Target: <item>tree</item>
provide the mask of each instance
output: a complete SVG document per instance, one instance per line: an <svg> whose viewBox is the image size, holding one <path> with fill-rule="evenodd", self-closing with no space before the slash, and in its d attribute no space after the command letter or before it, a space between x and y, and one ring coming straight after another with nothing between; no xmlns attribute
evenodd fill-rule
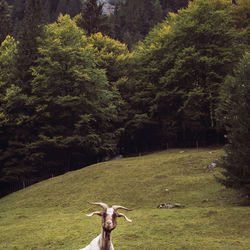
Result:
<svg viewBox="0 0 250 250"><path fill-rule="evenodd" d="M87 34L92 34L103 31L103 30L105 26L105 17L103 14L103 4L105 3L99 3L98 0L87 0L84 4L81 13L81 17L78 21L78 26L87 31Z"/></svg>
<svg viewBox="0 0 250 250"><path fill-rule="evenodd" d="M225 149L227 154L222 163L222 166L225 170L224 175L225 179L221 180L226 186L238 188L242 189L249 194L250 190L250 160L249 156L250 146L250 97L249 99L250 93L250 55L248 52L241 61L235 73L234 77L227 78L224 84L227 86L228 93L230 97L224 105L225 109L225 116L224 121L226 126L228 142Z"/></svg>
<svg viewBox="0 0 250 250"><path fill-rule="evenodd" d="M18 50L17 51L18 44L13 37L7 36L0 48L0 122L0 141L1 145L0 156L0 181L1 191L0 195L2 195L9 191L9 187L12 183L16 185L18 183L23 182L26 177L30 174L31 170L29 166L24 164L23 158L24 160L25 154L23 144L30 139L30 134L28 134L33 132L27 128L26 123L28 119L26 111L27 109L26 103L27 97L19 86L16 85L16 65Z"/></svg>
<svg viewBox="0 0 250 250"><path fill-rule="evenodd" d="M129 73L128 87L131 94L127 99L131 112L126 129L130 136L131 140L142 144L142 140L149 142L149 147L163 147L168 143L174 146L195 146L197 141L201 144L206 145L212 143L216 143L220 136L217 132L215 111L219 96L219 87L222 83L225 76L231 71L243 52L242 48L237 42L237 33L233 28L229 5L222 1L205 1L197 0L190 3L188 8L180 11L176 14L172 13L164 22L158 25L149 33L144 42L138 44L135 49L132 69Z"/></svg>
<svg viewBox="0 0 250 250"><path fill-rule="evenodd" d="M126 64L126 60L129 55L128 47L124 44L107 36L102 35L102 33L97 33L95 34L94 34L89 37L89 41L94 47L97 51L97 58L98 62L97 63L100 68L105 70L109 82L112 87L114 87L116 82L123 76L125 75L124 70Z"/></svg>
<svg viewBox="0 0 250 250"><path fill-rule="evenodd" d="M82 9L82 1L80 0L70 0L72 1L64 0L59 0L57 4L55 12L53 16L53 22L58 17L60 13L63 14L68 14L72 17L73 17L80 13L81 7ZM55 6L55 2L50 0L50 4L52 5L54 4Z"/></svg>
<svg viewBox="0 0 250 250"><path fill-rule="evenodd" d="M35 165L43 166L45 172L51 172L55 174L62 173L94 162L114 152L116 148L116 139L111 124L116 118L117 114L112 91L110 91L104 70L97 67L98 59L95 58L95 51L82 30L78 28L68 15L64 16L60 15L57 22L45 27L44 38L39 39L39 56L36 62L36 66L32 67L32 74L34 78L32 82L32 91L33 95L30 101L35 108L34 118L35 130L34 132L35 138L27 147L29 151L29 160L34 162Z"/></svg>
<svg viewBox="0 0 250 250"><path fill-rule="evenodd" d="M131 55L128 50L127 46L107 36L104 36L100 33L96 33L89 37L90 44L93 44L93 46L96 50L96 56L98 68L105 70L107 78L109 84L108 88L113 94L113 101L116 105L117 110L119 115L110 121L110 125L113 129L117 145L119 141L124 128L124 122L127 116L127 112L124 100L121 96L121 89L119 89L120 83L126 78L127 72L127 68L129 64L129 59Z"/></svg>
<svg viewBox="0 0 250 250"><path fill-rule="evenodd" d="M146 1L140 0L128 0L123 3L119 5L119 8L115 9L114 16L110 16L113 20L114 24L113 29L113 33L116 39L117 39L128 44L129 48L136 44L139 40L143 40L153 26L161 20L163 16L161 6L159 0L150 0Z"/></svg>
<svg viewBox="0 0 250 250"><path fill-rule="evenodd" d="M177 1L173 0L160 0L160 2L162 6L164 13L165 14L167 14L169 12L175 12L175 13L179 10L183 8L189 7L188 6L188 2L190 1L186 0L181 0Z"/></svg>
<svg viewBox="0 0 250 250"><path fill-rule="evenodd" d="M237 3L237 5L232 5L231 8L233 21L233 25L236 30L237 30L238 34L239 45L240 44L241 44L248 47L249 50L250 40L250 24L249 26L250 20L250 8L249 1L247 0L238 0Z"/></svg>
<svg viewBox="0 0 250 250"><path fill-rule="evenodd" d="M11 34L12 30L12 26L11 15L12 9L5 0L1 1L3 2L0 2L0 18L1 16L0 23L0 44L5 40L6 36Z"/></svg>
<svg viewBox="0 0 250 250"><path fill-rule="evenodd" d="M42 26L44 23L44 15L41 0L27 0L25 6L24 14L24 18L22 22L22 26L18 38L19 42L18 51L19 57L18 55L17 70L18 78L20 82L23 86L26 85L26 91L29 92L30 88L28 84L32 77L31 76L30 67L34 65L38 55L37 46L37 36L41 36L42 30Z"/></svg>
<svg viewBox="0 0 250 250"><path fill-rule="evenodd" d="M12 84L8 84L4 92L3 103L3 111L7 121L4 128L5 131L8 136L8 142L1 158L4 168L6 179L17 184L21 182L25 183L26 180L29 179L36 170L27 160L27 152L26 145L33 140L34 125L32 122L32 117L34 113L34 108L30 105L31 91L31 83L32 77L30 69L35 63L38 55L37 44L36 37L40 35L42 29L40 25L43 21L43 15L40 0L27 0L26 3L22 28L19 34L19 41L17 45L17 54L14 58L15 65L12 69L14 76L13 78L8 77L8 81Z"/></svg>

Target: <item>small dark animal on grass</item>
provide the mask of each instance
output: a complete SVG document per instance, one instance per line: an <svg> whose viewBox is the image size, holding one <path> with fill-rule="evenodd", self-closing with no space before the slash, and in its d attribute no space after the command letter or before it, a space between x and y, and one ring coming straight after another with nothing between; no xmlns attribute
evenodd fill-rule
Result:
<svg viewBox="0 0 250 250"><path fill-rule="evenodd" d="M97 211L87 215L88 216L98 215L102 217L102 230L101 234L94 239L93 239L89 245L82 249L80 250L114 250L114 248L111 239L111 232L116 228L117 222L117 218L119 217L123 217L126 221L131 222L133 221L129 219L122 213L117 212L118 209L122 209L124 210L131 211L132 210L122 206L114 205L110 208L107 204L100 202L96 202L98 203L89 203L93 205L98 205L102 207L104 209L101 211Z"/></svg>

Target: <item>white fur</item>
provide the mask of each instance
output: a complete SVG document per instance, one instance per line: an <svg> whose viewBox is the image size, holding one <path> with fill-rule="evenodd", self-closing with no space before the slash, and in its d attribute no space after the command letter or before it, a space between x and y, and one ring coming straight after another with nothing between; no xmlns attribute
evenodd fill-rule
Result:
<svg viewBox="0 0 250 250"><path fill-rule="evenodd" d="M101 250L101 246L100 245L102 241L102 234L98 235L95 239L93 239L89 245L84 248L80 249L81 250ZM111 242L110 250L114 250L113 244Z"/></svg>
<svg viewBox="0 0 250 250"><path fill-rule="evenodd" d="M112 216L114 212L114 209L112 208L108 208L107 210L107 214Z"/></svg>

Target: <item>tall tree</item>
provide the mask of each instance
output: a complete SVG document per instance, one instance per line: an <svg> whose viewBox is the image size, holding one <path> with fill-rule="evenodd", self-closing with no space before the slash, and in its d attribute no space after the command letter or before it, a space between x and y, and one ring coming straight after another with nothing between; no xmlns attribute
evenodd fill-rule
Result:
<svg viewBox="0 0 250 250"><path fill-rule="evenodd" d="M235 77L226 78L225 84L228 91L227 95L231 98L227 98L227 103L224 104L225 109L224 116L224 121L226 125L228 142L226 149L227 156L224 159L222 165L225 170L224 175L226 177L222 182L227 186L243 189L248 195L250 192L250 160L249 156L250 148L250 97L250 55L248 52L242 60L235 73Z"/></svg>
<svg viewBox="0 0 250 250"><path fill-rule="evenodd" d="M73 17L80 13L82 6L82 1L80 0L69 0L71 1L65 0L59 0L57 4L57 7L55 12L54 19L58 19L57 18L61 12L61 14L68 14L72 17ZM49 1L51 2L52 5L53 3L53 1Z"/></svg>
<svg viewBox="0 0 250 250"><path fill-rule="evenodd" d="M161 6L159 0L150 0L146 1L140 0L127 0L119 6L119 9L115 10L114 16L112 17L114 21L114 28L113 26L115 38L123 42L127 43L130 48L134 45L140 40L143 40L151 28L158 22L162 19L163 15Z"/></svg>
<svg viewBox="0 0 250 250"><path fill-rule="evenodd" d="M19 54L17 67L18 69L18 77L21 84L27 84L31 80L31 76L30 67L34 65L38 55L37 46L37 36L41 36L42 30L42 24L44 24L44 20L43 5L41 4L41 0L27 0L25 6L24 17L19 35L19 46L18 50ZM29 92L29 85L26 86L26 91Z"/></svg>
<svg viewBox="0 0 250 250"><path fill-rule="evenodd" d="M0 182L2 195L8 190L4 190L12 183L16 184L24 181L26 174L31 172L29 166L24 164L23 160L25 156L25 153L23 149L23 143L31 138L30 135L31 130L27 129L26 122L28 118L26 112L27 106L25 105L27 98L20 87L16 85L16 70L15 70L18 52L17 50L18 44L11 36L7 36L0 48L0 101L0 141L1 145L0 156Z"/></svg>
<svg viewBox="0 0 250 250"><path fill-rule="evenodd" d="M12 27L11 14L12 9L5 0L4 0L0 2L0 37L0 44L4 41L7 35L10 35L12 31Z"/></svg>
<svg viewBox="0 0 250 250"><path fill-rule="evenodd" d="M169 12L176 12L181 9L184 8L188 7L188 4L189 0L177 0L179 1L171 0L160 0L160 2L162 6L164 13L165 14L167 14Z"/></svg>
<svg viewBox="0 0 250 250"><path fill-rule="evenodd" d="M87 34L91 34L95 33L100 32L104 29L105 24L105 17L103 14L103 4L105 3L101 3L97 0L86 0L86 1L83 5L83 7L81 13L81 17L78 21L78 26L82 28L87 31Z"/></svg>
<svg viewBox="0 0 250 250"><path fill-rule="evenodd" d="M72 21L68 15L64 16L60 15L56 23L46 26L44 36L44 38L39 39L39 56L36 66L32 67L32 73L34 77L32 84L32 88L33 96L30 101L35 108L34 118L35 128L35 138L27 147L29 150L29 158L37 165L44 166L44 171L51 171L55 173L60 173L86 165L108 154L112 154L116 147L116 139L113 134L113 129L110 124L112 120L116 119L116 107L114 104L113 92L110 90L104 70L97 67L97 60L94 48L88 42L88 40L83 31Z"/></svg>

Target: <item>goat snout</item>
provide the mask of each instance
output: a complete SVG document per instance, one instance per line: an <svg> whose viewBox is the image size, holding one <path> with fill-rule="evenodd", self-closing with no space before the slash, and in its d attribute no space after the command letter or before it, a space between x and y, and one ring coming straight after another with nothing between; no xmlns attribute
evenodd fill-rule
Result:
<svg viewBox="0 0 250 250"><path fill-rule="evenodd" d="M105 226L109 228L113 227L113 222L110 220L109 220L105 222Z"/></svg>

